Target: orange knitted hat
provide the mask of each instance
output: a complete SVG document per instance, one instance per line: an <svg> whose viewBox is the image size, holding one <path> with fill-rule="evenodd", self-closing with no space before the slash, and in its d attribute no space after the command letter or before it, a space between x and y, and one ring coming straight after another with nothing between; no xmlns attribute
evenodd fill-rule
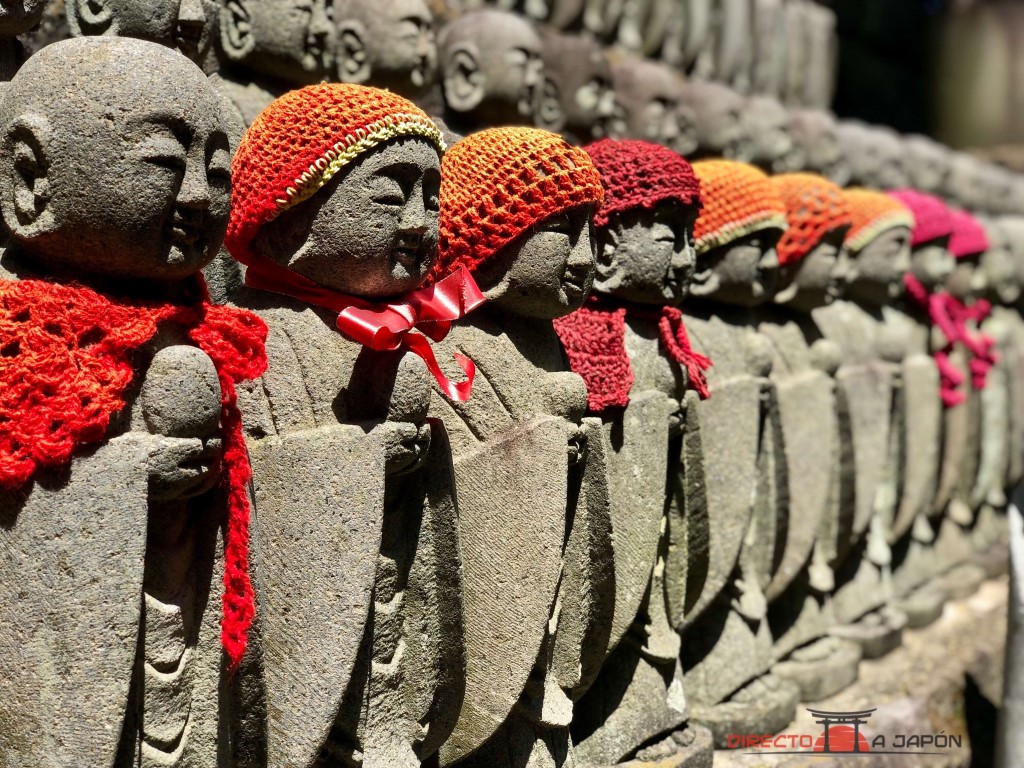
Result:
<svg viewBox="0 0 1024 768"><path fill-rule="evenodd" d="M906 205L888 194L861 188L843 189L843 195L851 216L852 225L845 239L846 246L852 252L857 253L884 231L901 226L913 230L915 225L913 214Z"/></svg>
<svg viewBox="0 0 1024 768"><path fill-rule="evenodd" d="M850 214L840 187L827 179L816 174L806 173L792 173L772 177L771 182L786 207L787 228L779 242L777 249L780 263L784 265L800 261L818 245L826 235L840 229L849 228L851 224Z"/></svg>
<svg viewBox="0 0 1024 768"><path fill-rule="evenodd" d="M701 255L745 236L764 229L786 230L786 208L766 174L754 166L745 163L727 160L710 160L693 163L693 169L700 181L704 207L696 223L694 234L697 253Z"/></svg>
<svg viewBox="0 0 1024 768"><path fill-rule="evenodd" d="M247 265L252 257L249 247L259 228L285 210L309 198L362 153L390 139L406 136L420 136L434 144L441 154L445 148L439 129L424 112L411 102L391 92L365 86L348 84L319 84L289 92L271 103L256 119L246 132L232 162L232 207L225 243L234 257Z"/></svg>
<svg viewBox="0 0 1024 768"><path fill-rule="evenodd" d="M604 197L599 174L586 152L570 145L558 135L541 129L522 127L491 128L472 134L455 144L443 158L440 198L439 255L430 279L439 280L463 266L472 272L483 262L542 221L562 211L588 204L600 207Z"/></svg>

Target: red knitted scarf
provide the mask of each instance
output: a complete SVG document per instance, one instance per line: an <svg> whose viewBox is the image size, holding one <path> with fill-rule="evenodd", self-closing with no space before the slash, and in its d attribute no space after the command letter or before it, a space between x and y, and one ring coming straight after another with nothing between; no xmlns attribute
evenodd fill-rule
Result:
<svg viewBox="0 0 1024 768"><path fill-rule="evenodd" d="M963 374L949 359L955 343L959 340L960 332L954 320L950 315L946 293L929 293L926 287L912 274L906 273L903 278L908 296L914 304L927 313L931 324L938 327L946 339L946 343L941 350L932 352L940 377L940 393L945 407L950 408L964 401L965 396L960 388L964 380Z"/></svg>
<svg viewBox="0 0 1024 768"><path fill-rule="evenodd" d="M260 376L268 366L264 346L268 328L250 312L210 304L203 283L197 285L195 303L180 305L108 297L86 287L34 280L0 282L0 489L18 489L41 469L67 466L78 446L103 440L111 417L125 406L124 396L134 377L133 353L152 339L161 326L177 326L214 361L221 388L222 463L227 505L222 641L231 668L236 668L244 653L256 607L248 567L249 502L247 488L251 473L236 396L235 383Z"/></svg>
<svg viewBox="0 0 1024 768"><path fill-rule="evenodd" d="M666 306L654 309L632 304L616 304L603 297L592 295L581 309L565 317L556 319L554 325L564 347L572 369L583 378L587 386L589 411L598 414L628 405L630 392L634 379L632 368L625 347L625 326L627 315L657 323L662 347L668 356L688 372L688 387L696 391L703 400L710 396L704 372L712 365L710 359L692 349L683 321L682 311Z"/></svg>
<svg viewBox="0 0 1024 768"><path fill-rule="evenodd" d="M955 297L945 296L948 312L953 321L960 341L972 356L969 363L973 388L978 390L986 388L988 371L994 366L998 359L993 338L979 330L973 332L968 325L968 321L974 321L979 328L981 324L991 313L991 303L983 299L975 302L969 307Z"/></svg>

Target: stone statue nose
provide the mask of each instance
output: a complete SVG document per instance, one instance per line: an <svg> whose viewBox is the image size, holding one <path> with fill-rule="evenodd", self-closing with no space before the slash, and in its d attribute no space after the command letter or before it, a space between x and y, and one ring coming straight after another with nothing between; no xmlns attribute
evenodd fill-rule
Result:
<svg viewBox="0 0 1024 768"><path fill-rule="evenodd" d="M205 25L207 18L203 8L203 0L182 0L178 16L178 20L180 24L186 24L191 26L198 25Z"/></svg>

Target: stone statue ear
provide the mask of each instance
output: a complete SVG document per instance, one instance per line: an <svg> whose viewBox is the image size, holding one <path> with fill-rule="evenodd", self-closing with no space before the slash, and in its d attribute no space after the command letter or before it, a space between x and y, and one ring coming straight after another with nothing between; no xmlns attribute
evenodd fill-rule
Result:
<svg viewBox="0 0 1024 768"><path fill-rule="evenodd" d="M248 4L250 0L225 0L219 12L221 46L226 56L233 61L242 61L254 50L256 43L252 30L252 22Z"/></svg>
<svg viewBox="0 0 1024 768"><path fill-rule="evenodd" d="M339 79L343 82L360 84L368 81L371 73L367 55L366 41L366 32L364 27L358 20L346 20L338 25L338 33L335 53L337 61L337 70Z"/></svg>
<svg viewBox="0 0 1024 768"><path fill-rule="evenodd" d="M50 206L51 194L49 172L49 148L52 130L48 119L40 115L28 114L19 117L14 121L4 139L4 154L6 162L10 164L4 171L9 184L0 201L5 223L12 235L20 239L31 239L56 228L56 221Z"/></svg>
<svg viewBox="0 0 1024 768"><path fill-rule="evenodd" d="M619 244L619 232L615 222L611 221L608 225L597 230L598 244L594 289L601 293L613 293L621 284L621 271L615 254Z"/></svg>
<svg viewBox="0 0 1024 768"><path fill-rule="evenodd" d="M691 282L689 293L692 297L705 298L714 295L719 289L721 285L720 277L711 260L703 260L699 258Z"/></svg>
<svg viewBox="0 0 1024 768"><path fill-rule="evenodd" d="M73 36L93 36L107 34L117 34L113 28L113 13L107 0L69 0L66 4L66 13L70 30Z"/></svg>
<svg viewBox="0 0 1024 768"><path fill-rule="evenodd" d="M475 45L467 42L454 45L447 57L447 64L444 69L443 86L445 101L449 108L457 112L468 112L474 109L482 102L485 95L485 77L479 65L479 52Z"/></svg>

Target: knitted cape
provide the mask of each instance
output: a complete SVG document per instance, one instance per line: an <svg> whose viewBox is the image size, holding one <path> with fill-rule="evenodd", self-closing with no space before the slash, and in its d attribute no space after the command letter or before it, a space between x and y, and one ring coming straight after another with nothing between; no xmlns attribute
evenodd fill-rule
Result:
<svg viewBox="0 0 1024 768"><path fill-rule="evenodd" d="M133 355L163 327L177 326L214 361L221 388L222 463L227 507L227 524L223 605L222 642L232 669L241 661L256 608L248 570L248 533L250 512L247 489L251 473L236 396L235 383L260 376L267 366L264 344L268 328L252 313L209 303L204 284L198 283L194 303L179 305L110 297L79 285L36 280L0 281L0 393L0 489L17 489L27 484L40 469L67 466L79 446L104 440L111 417L126 406L125 395L134 378Z"/></svg>
<svg viewBox="0 0 1024 768"><path fill-rule="evenodd" d="M943 293L929 293L926 287L912 274L908 273L903 277L907 295L913 304L926 313L931 324L938 327L947 341L942 348L932 353L940 376L940 394L945 407L950 408L964 401L965 396L961 388L965 375L950 361L950 355L956 342L960 340L961 332L951 314L947 295Z"/></svg>
<svg viewBox="0 0 1024 768"><path fill-rule="evenodd" d="M617 302L596 294L589 297L584 307L567 316L553 320L555 328L564 347L572 369L584 379L588 394L588 411L600 415L614 408L623 408L629 404L629 393L635 379L625 345L625 325L627 317L631 316L657 323L662 347L666 355L686 370L688 375L688 388L695 390L703 400L710 396L704 372L712 365L710 359L692 349L680 310L667 306L658 308Z"/></svg>
<svg viewBox="0 0 1024 768"><path fill-rule="evenodd" d="M975 301L969 306L950 295L944 295L947 311L953 322L958 341L965 347L970 355L969 367L971 372L972 387L978 390L985 389L988 373L998 360L998 355L995 349L995 340L990 336L980 331L972 331L967 324L973 320L978 327L991 314L991 303L983 299Z"/></svg>

